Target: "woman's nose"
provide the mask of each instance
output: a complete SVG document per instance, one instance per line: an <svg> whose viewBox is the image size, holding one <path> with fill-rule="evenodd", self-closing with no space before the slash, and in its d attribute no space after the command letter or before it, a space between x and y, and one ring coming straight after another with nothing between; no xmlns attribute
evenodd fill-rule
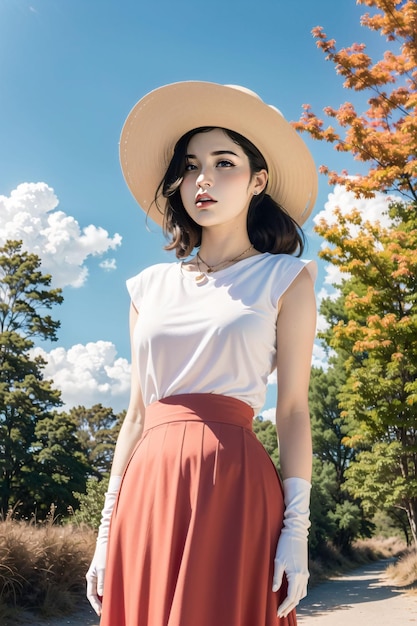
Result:
<svg viewBox="0 0 417 626"><path fill-rule="evenodd" d="M212 184L212 179L207 169L201 171L199 175L196 179L196 186L199 188L210 187Z"/></svg>

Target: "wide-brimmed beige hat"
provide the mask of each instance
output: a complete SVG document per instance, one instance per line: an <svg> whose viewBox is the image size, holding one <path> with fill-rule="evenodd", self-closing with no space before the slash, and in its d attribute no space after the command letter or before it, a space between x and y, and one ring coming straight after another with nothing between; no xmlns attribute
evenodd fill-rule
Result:
<svg viewBox="0 0 417 626"><path fill-rule="evenodd" d="M154 202L155 194L172 158L175 145L183 134L198 127L209 126L224 128L237 132L251 141L263 155L268 166L269 174L267 193L300 225L305 222L312 210L316 199L318 182L316 167L309 150L303 140L275 107L267 105L253 92L243 87L196 81L186 81L163 86L145 95L134 107L128 116L122 131L120 143L120 156L122 170L129 189L143 210L158 224L162 224L163 215Z"/></svg>

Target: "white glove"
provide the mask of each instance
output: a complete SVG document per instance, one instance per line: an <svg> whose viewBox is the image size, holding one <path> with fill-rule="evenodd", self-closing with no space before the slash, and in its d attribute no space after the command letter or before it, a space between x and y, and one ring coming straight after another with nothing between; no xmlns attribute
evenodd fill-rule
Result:
<svg viewBox="0 0 417 626"><path fill-rule="evenodd" d="M309 508L311 484L302 478L291 477L283 481L285 509L284 516L284 525L278 543L274 563L273 592L278 591L282 583L284 571L287 577L288 585L287 596L278 609L278 617L285 617L296 607L300 600L307 595L307 585L309 576L308 565L308 530L310 526L309 513Z"/></svg>
<svg viewBox="0 0 417 626"><path fill-rule="evenodd" d="M121 476L111 476L109 481L108 490L105 495L105 501L97 538L95 552L91 563L86 575L87 585L87 597L98 616L101 616L102 600L104 585L104 579L110 522L113 510L122 479Z"/></svg>

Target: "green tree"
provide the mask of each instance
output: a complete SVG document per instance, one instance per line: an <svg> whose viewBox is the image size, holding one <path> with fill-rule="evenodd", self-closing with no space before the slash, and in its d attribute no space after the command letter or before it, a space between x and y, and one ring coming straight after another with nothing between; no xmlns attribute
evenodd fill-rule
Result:
<svg viewBox="0 0 417 626"><path fill-rule="evenodd" d="M50 288L51 277L40 272L40 259L35 255L22 251L21 242L9 241L0 250L0 511L5 514L8 508L27 495L28 476L32 473L31 480L35 480L37 472L33 459L33 448L36 442L36 426L43 419L50 416L53 409L61 404L60 393L52 388L51 381L44 381L42 373L44 363L41 358L30 358L30 352L35 339L55 341L59 322L52 320L48 312L54 305L62 302L61 290Z"/></svg>
<svg viewBox="0 0 417 626"><path fill-rule="evenodd" d="M99 479L110 472L114 449L117 438L125 412L115 415L113 409L97 404L89 408L82 406L75 407L70 410L69 414L72 420L77 424L78 438L83 450L87 457L92 473Z"/></svg>
<svg viewBox="0 0 417 626"><path fill-rule="evenodd" d="M330 368L326 371L320 368L312 367L309 395L309 402L311 418L313 448L315 456L323 463L328 463L334 467L337 485L339 490L344 482L345 471L354 456L354 451L343 443L347 431L340 416L341 411L338 397L342 387L346 380L346 374L341 359L333 357L330 361Z"/></svg>
<svg viewBox="0 0 417 626"><path fill-rule="evenodd" d="M87 524L96 529L99 527L103 505L108 484L107 477L103 477L103 480L99 480L94 477L90 477L87 481L85 493L76 492L73 494L78 503L76 508L73 513L75 522Z"/></svg>
<svg viewBox="0 0 417 626"><path fill-rule="evenodd" d="M326 461L322 462L319 458L313 455L313 469L310 512L311 526L309 534L309 547L311 555L315 557L319 556L323 548L327 543L332 542L337 532L337 524L335 520L330 514L335 510L337 498L337 481L334 465Z"/></svg>
<svg viewBox="0 0 417 626"><path fill-rule="evenodd" d="M329 374L318 368L313 368L310 401L312 408L313 463L311 510L310 551L312 556L318 556L326 543L331 542L344 550L348 549L354 537L369 535L369 525L364 521L362 511L359 505L353 502L351 496L341 487L344 481L344 473L349 459L354 453L342 444L341 427L338 423L339 411L336 396L340 388L334 382L338 378L333 372ZM253 423L253 430L276 466L279 470L279 450L275 423L256 417Z"/></svg>
<svg viewBox="0 0 417 626"><path fill-rule="evenodd" d="M311 417L314 460L313 471L312 512L311 517L312 521L311 542L312 552L319 552L324 542L328 541L345 551L349 550L352 541L359 536L369 536L372 525L366 519L360 501L352 497L345 487L346 471L355 457L355 451L344 443L347 431L341 415L339 396L346 381L346 375L343 364L345 360L338 356L332 356L329 360L329 367L327 371L313 367L309 393L309 401ZM329 300L320 308L327 318L335 319L340 308L340 301Z"/></svg>
<svg viewBox="0 0 417 626"><path fill-rule="evenodd" d="M279 454L277 436L276 425L269 420L265 420L257 416L253 422L253 430L257 437L264 447L272 460L277 469L279 469Z"/></svg>
<svg viewBox="0 0 417 626"><path fill-rule="evenodd" d="M320 252L323 258L341 268L349 275L343 286L345 310L348 318L341 320L332 327L329 342L332 348L348 356L345 361L347 380L339 395L346 432L344 443L357 451L355 461L348 470L346 486L354 496L360 498L370 513L380 507L387 508L398 507L406 511L413 541L417 543L417 315L415 311L417 296L417 239L416 206L397 203L390 207L390 226L366 222L356 210L345 216L338 214L338 223L330 227L322 221L316 229L331 245ZM353 226L357 228L356 236L351 238L350 233Z"/></svg>
<svg viewBox="0 0 417 626"><path fill-rule="evenodd" d="M24 487L28 490L29 503L33 500L37 502L37 512L43 515L47 513L52 502L58 515L67 515L68 507L74 508L78 502L74 495L74 491L85 492L87 477L90 471L90 466L86 455L78 436L78 426L75 420L65 413L55 413L45 416L36 423L35 430L35 440L32 449L32 466L35 471L28 474Z"/></svg>

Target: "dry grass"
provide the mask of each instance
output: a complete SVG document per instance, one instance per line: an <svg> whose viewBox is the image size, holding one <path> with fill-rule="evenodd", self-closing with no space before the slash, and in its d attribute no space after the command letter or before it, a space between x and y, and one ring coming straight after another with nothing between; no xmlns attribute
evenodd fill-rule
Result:
<svg viewBox="0 0 417 626"><path fill-rule="evenodd" d="M396 562L387 569L387 574L394 583L399 586L410 586L412 592L417 594L417 548L408 548Z"/></svg>
<svg viewBox="0 0 417 626"><path fill-rule="evenodd" d="M90 527L81 525L61 525L54 523L52 519L43 525L10 519L0 522L0 624L17 624L19 616L35 615L44 617L71 614L85 593L85 574L94 551L95 533ZM310 563L311 585L361 565L378 559L402 556L389 569L389 574L399 586L409 586L417 583L417 550L406 550L405 543L396 538L375 538L356 542L347 557L330 545L325 546L319 558Z"/></svg>
<svg viewBox="0 0 417 626"><path fill-rule="evenodd" d="M396 537L388 538L380 537L376 537L371 539L359 540L354 543L348 555L343 554L330 544L326 545L322 550L320 557L310 561L309 567L310 571L310 586L314 586L333 576L336 576L364 564L381 559L396 557L403 553L406 547L404 542Z"/></svg>
<svg viewBox="0 0 417 626"><path fill-rule="evenodd" d="M360 540L355 541L353 548L357 554L359 559L363 558L364 562L374 560L397 557L405 552L406 548L406 543L401 539L397 537L373 537L372 539Z"/></svg>
<svg viewBox="0 0 417 626"><path fill-rule="evenodd" d="M70 525L63 526L51 523L41 524L31 524L10 519L0 522L0 623L4 624L7 619L17 618L22 611L36 612L44 617L69 613L74 609L85 587L85 575L94 549L95 533L87 527L78 527Z"/></svg>

